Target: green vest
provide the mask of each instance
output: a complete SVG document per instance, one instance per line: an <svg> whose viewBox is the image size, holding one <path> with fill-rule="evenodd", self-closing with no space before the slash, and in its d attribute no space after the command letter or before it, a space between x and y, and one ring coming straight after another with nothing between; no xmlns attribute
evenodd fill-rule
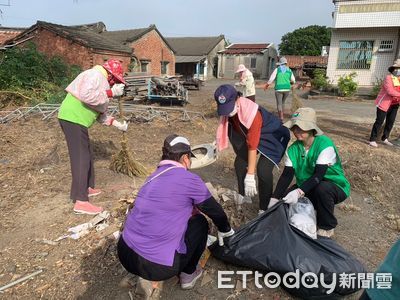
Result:
<svg viewBox="0 0 400 300"><path fill-rule="evenodd" d="M87 128L91 127L98 117L99 113L91 109L79 100L69 93L68 93L61 105L59 110L58 117L59 119L71 122L77 124L81 125Z"/></svg>
<svg viewBox="0 0 400 300"><path fill-rule="evenodd" d="M275 83L275 90L290 90L291 88L290 79L291 81L292 72L288 66L283 74L280 67L277 68L277 73Z"/></svg>
<svg viewBox="0 0 400 300"><path fill-rule="evenodd" d="M315 136L314 141L307 154L301 141L294 142L287 150L289 158L292 162L296 178L296 183L299 187L314 174L315 170L316 162L321 152L328 147L333 147L336 153L336 163L330 166L329 166L323 179L332 182L342 189L348 197L350 194L350 185L344 174L341 164L337 149L331 139L325 135Z"/></svg>

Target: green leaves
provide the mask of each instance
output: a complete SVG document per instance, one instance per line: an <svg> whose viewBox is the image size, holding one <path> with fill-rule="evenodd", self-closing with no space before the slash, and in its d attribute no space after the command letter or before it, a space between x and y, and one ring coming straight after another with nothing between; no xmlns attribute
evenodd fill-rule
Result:
<svg viewBox="0 0 400 300"><path fill-rule="evenodd" d="M338 83L339 93L341 96L348 97L353 96L356 92L358 88L358 83L354 81L354 80L357 75L356 71L346 75L342 75L338 80Z"/></svg>
<svg viewBox="0 0 400 300"><path fill-rule="evenodd" d="M314 56L321 55L322 46L326 46L330 45L331 29L324 26L314 25L306 27L297 29L292 32L285 34L281 39L281 44L279 45L279 49L280 55L309 55Z"/></svg>
<svg viewBox="0 0 400 300"><path fill-rule="evenodd" d="M73 78L81 71L79 67L75 66L70 66L65 63L61 57L55 57L49 58L37 51L36 47L33 43L29 43L26 47L15 47L0 52L0 90L17 90L30 97L39 101L61 102L65 96L64 89Z"/></svg>

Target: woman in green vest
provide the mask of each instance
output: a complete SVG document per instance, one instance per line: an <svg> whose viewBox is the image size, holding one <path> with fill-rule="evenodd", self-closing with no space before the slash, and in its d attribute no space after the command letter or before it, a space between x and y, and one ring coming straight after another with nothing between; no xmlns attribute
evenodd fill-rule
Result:
<svg viewBox="0 0 400 300"><path fill-rule="evenodd" d="M317 214L317 225L318 229L317 234L321 236L331 237L337 224L337 220L334 214L334 205L344 201L350 194L350 185L344 174L337 148L331 139L325 135L323 133L316 123L316 112L311 108L299 108L292 116L291 120L285 123L284 126L288 127L293 133L297 140L287 149L285 163L285 167L276 187L270 202L269 208L277 203L281 197L285 203L290 204L297 203L298 199L304 196L310 199ZM287 190L294 176L296 180L296 184Z"/></svg>
<svg viewBox="0 0 400 300"><path fill-rule="evenodd" d="M278 114L279 118L283 121L284 117L284 108L285 102L288 96L291 89L291 85L295 83L295 78L292 71L287 65L287 60L285 57L281 57L279 61L278 66L273 72L270 77L268 82L265 85L264 90L268 89L269 85L275 82L275 94Z"/></svg>
<svg viewBox="0 0 400 300"><path fill-rule="evenodd" d="M97 65L92 68L81 73L72 81L66 89L68 93L60 107L58 117L60 125L64 133L69 151L72 179L70 197L74 203L74 213L95 215L102 212L102 208L94 205L89 202L89 197L97 195L101 193L100 189L95 189L94 174L93 155L91 149L88 130L96 121L108 126L112 125L121 130L126 131L128 126L125 120L122 124L107 114L107 109L110 97L123 95L125 80L124 82L122 65L118 60L110 59L101 66Z"/></svg>

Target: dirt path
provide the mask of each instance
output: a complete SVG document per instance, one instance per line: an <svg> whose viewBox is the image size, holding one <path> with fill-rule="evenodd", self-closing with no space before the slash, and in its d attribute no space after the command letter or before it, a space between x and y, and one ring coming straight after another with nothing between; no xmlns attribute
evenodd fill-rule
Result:
<svg viewBox="0 0 400 300"><path fill-rule="evenodd" d="M15 299L130 299L127 288L120 287L119 283L127 274L120 265L115 255L115 241L112 236L104 237L102 232L94 232L78 240L65 239L53 245L47 244L44 240L53 240L66 233L68 228L88 221L90 216L78 216L71 213L72 205L68 198L70 181L69 161L64 137L55 119L46 123L36 118L0 125L0 286L43 267L44 272L33 279L5 291L0 298ZM335 140L341 154L345 170L353 187L351 199L346 200L346 204L353 204L350 210L336 208L339 224L334 237L342 246L361 260L370 271L374 270L399 235L390 216L400 214L400 200L398 196L400 157L398 148L381 147L377 149L370 149L365 142L370 128L353 119L344 118L342 108L360 112L357 118L362 118L370 104L342 102L339 106L335 103L324 109L329 112L320 117L321 128ZM212 92L221 81L209 82L201 91L191 91L191 102L187 109L201 111L207 116L207 120L195 119L190 122L183 122L173 116L169 123L160 120L147 123L131 124L129 131L129 146L136 159L144 163L149 170L153 170L161 155L161 143L167 134L174 132L187 136L194 145L213 141L217 122L213 108ZM119 135L114 129L96 125L89 131L95 148L97 185L105 192L93 200L111 212L109 223L112 228L120 228L127 205L125 199L132 198L132 193L140 187L143 179L131 179L108 170L111 155L119 149ZM208 282L204 281L191 291L182 291L176 281L171 281L161 294L167 299L291 299L290 295L280 289L270 290L260 290L252 286L246 289L217 289L217 270L238 269L211 258L206 267ZM197 171L205 181L228 188L235 189L232 149L221 154L221 159L211 166ZM257 208L255 203L245 207L245 219L249 220L256 215ZM265 100L260 97L259 103L268 107L273 107L273 98ZM317 110L322 110L326 103L312 100ZM371 114L362 119L368 123ZM277 170L275 177L280 176Z"/></svg>

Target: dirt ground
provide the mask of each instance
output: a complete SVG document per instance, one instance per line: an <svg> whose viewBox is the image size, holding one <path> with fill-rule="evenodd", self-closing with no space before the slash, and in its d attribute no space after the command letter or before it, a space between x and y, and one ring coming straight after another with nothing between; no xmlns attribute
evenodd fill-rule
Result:
<svg viewBox="0 0 400 300"><path fill-rule="evenodd" d="M97 232L93 230L87 235L77 240L67 238L54 243L48 243L67 233L68 228L89 221L92 217L73 214L69 193L71 179L69 161L65 140L56 119L45 121L33 117L27 119L0 125L0 287L19 278L40 269L45 271L31 279L6 290L0 297L6 299L131 299L141 299L135 292L133 281L119 263L115 251L116 240L109 234L118 229L123 222L127 206L144 179L140 178L132 179L109 170L110 156L119 149L120 134L115 129L96 124L90 131L95 153L96 185L104 192L92 200L111 212L107 229ZM351 122L348 118L335 118L334 108L319 120L320 127L335 141L341 155L345 171L352 185L352 195L336 212L339 222L334 239L363 262L369 271L375 270L399 235L400 199L398 193L399 187L400 149L383 146L372 150L366 143L371 125ZM170 121L157 120L131 123L128 132L130 148L134 157L152 171L160 158L162 141L169 134L174 132L188 137L193 145L213 142L217 123L212 94L219 82L215 81L203 86L200 91L190 91L190 102L185 109L202 112L207 119L194 118L190 121L182 121L179 114L170 113ZM160 293L164 299L292 299L290 295L278 288L274 290L258 289L251 285L246 289L217 289L217 270L237 270L237 268L218 261L211 257L206 264L206 273L193 290L181 291L176 279L172 279ZM212 165L195 171L205 180L216 186L235 189L236 183L233 168L233 151L230 149L221 153L220 159ZM241 212L229 211L231 218L242 217L243 222L256 216L258 208L256 202L244 206ZM257 100L269 109L273 109L270 98ZM275 181L280 171L275 170ZM393 136L400 135L396 128ZM348 298L356 299L355 295Z"/></svg>

